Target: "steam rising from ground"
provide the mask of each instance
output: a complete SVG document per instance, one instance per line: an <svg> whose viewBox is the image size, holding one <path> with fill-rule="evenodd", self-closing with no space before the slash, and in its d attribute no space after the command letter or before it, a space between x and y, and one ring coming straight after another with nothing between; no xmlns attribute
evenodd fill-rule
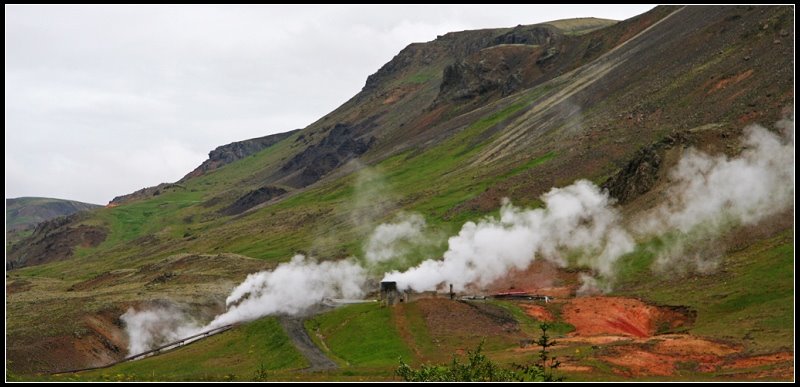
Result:
<svg viewBox="0 0 800 387"><path fill-rule="evenodd" d="M564 254L576 251L580 253L579 263L588 265L604 276L613 275L613 263L619 256L633 250L635 241L619 226L620 214L612 207L608 195L587 180L581 180L571 185L563 188L555 188L541 197L545 205L543 209L525 210L515 207L507 201L502 205L500 219L487 218L477 223L467 222L462 228L458 235L449 239L449 247L443 256L444 260L428 260L418 266L403 272L396 271L386 274L384 280L397 282L398 288L418 291L433 290L443 283L452 283L456 291L462 291L470 284L484 286L502 277L511 269L525 269L538 257L548 259L563 266L567 264Z"/></svg>
<svg viewBox="0 0 800 387"><path fill-rule="evenodd" d="M794 148L793 125L784 128L783 138L759 126L750 126L745 129L744 150L735 158L708 155L694 149L689 149L670 175L672 182L666 194L666 202L658 208L654 216L650 217L642 224L648 232L653 233L675 229L687 233L700 224L710 222L712 226L718 226L732 218L746 224L753 224L773 214L784 210L793 203L794 189Z"/></svg>
<svg viewBox="0 0 800 387"><path fill-rule="evenodd" d="M430 259L405 271L392 271L385 274L384 280L397 281L399 289L432 290L451 282L457 292L471 285L484 286L504 276L510 269L525 269L536 259L547 259L561 266L575 264L590 267L596 276L582 275L582 291L607 291L615 272L615 264L620 257L634 250L634 235L642 239L669 234L674 242L658 253L654 269L677 268L703 271L714 270L713 252L696 248L696 241L712 238L736 224L751 224L792 207L794 192L794 121L783 121L782 137L755 125L745 129L744 149L738 157L711 156L693 149L688 150L670 176L673 184L666 190L666 202L634 223L634 231L626 231L621 215L608 195L589 181L581 180L567 187L553 189L542 196L543 209L521 209L504 200L499 218L488 217L476 222L466 222L458 234L450 238L443 259ZM227 297L227 311L202 328L177 310L157 309L136 312L132 308L122 316L130 338L130 353L137 353L159 344L205 330L273 314L299 314L326 298L362 298L367 277L366 270L353 259L320 262L298 255L273 270L252 274ZM421 215L404 215L395 223L379 225L365 243L365 259L369 266L402 263L408 247L426 239L431 233Z"/></svg>
<svg viewBox="0 0 800 387"><path fill-rule="evenodd" d="M189 316L175 307L156 307L145 310L137 311L133 308L129 308L120 318L125 324L125 328L129 338L129 351L128 356L141 353L163 344L179 340L199 332L201 326L191 320Z"/></svg>
<svg viewBox="0 0 800 387"><path fill-rule="evenodd" d="M420 243L427 238L425 233L426 223L423 217L418 214L401 214L397 222L391 223L386 223L379 225L368 239L365 248L365 257L368 263L376 263L394 260L403 255L409 246Z"/></svg>
<svg viewBox="0 0 800 387"><path fill-rule="evenodd" d="M301 255L295 255L291 261L280 265L274 271L266 271L250 274L244 282L235 288L226 300L227 312L218 316L208 325L209 329L238 322L252 320L262 316L274 314L298 314L313 306L325 298L333 298L337 297L352 298L362 297L366 274L361 266L350 260L316 262Z"/></svg>
<svg viewBox="0 0 800 387"><path fill-rule="evenodd" d="M363 287L366 277L364 269L359 265L349 260L317 262L302 255L296 255L288 262L280 265L272 271L263 271L251 274L231 292L226 301L227 311L217 316L209 323L204 326L193 323L187 316L176 309L156 308L137 312L130 308L122 317L129 340L129 354L137 354L160 345L198 333L230 324L256 319L263 316L277 314L299 314L326 298L342 297L347 298L359 298L363 296Z"/></svg>
<svg viewBox="0 0 800 387"><path fill-rule="evenodd" d="M700 272L711 272L716 266L716 259L723 252L703 248L701 241L715 238L718 234L733 225L741 224L746 225L757 223L767 217L784 211L793 206L794 188L794 121L779 121L780 134L776 134L754 124L744 129L743 150L736 158L709 155L690 148L670 174L672 182L666 193L666 201L638 225L641 233L655 235L673 231L677 240L657 256L655 270L670 270L685 271L689 266Z"/></svg>

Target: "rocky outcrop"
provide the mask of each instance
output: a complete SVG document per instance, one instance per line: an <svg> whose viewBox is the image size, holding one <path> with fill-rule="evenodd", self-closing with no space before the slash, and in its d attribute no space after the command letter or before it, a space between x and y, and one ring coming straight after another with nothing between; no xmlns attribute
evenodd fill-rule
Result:
<svg viewBox="0 0 800 387"><path fill-rule="evenodd" d="M300 129L290 131L236 142L220 146L208 153L210 157L194 170L182 178L179 182L185 181L193 177L199 176L205 173L216 169L259 152L279 142L300 130Z"/></svg>
<svg viewBox="0 0 800 387"><path fill-rule="evenodd" d="M237 215L249 209L286 193L287 191L283 188L271 186L265 186L258 189L251 191L237 199L234 203L220 210L220 213L224 215Z"/></svg>
<svg viewBox="0 0 800 387"><path fill-rule="evenodd" d="M610 195L621 203L626 203L650 190L655 184L658 178L658 172L661 165L661 156L658 145L652 145L647 147L640 149L632 159L615 175L603 184L602 188L607 189Z"/></svg>
<svg viewBox="0 0 800 387"><path fill-rule="evenodd" d="M358 133L368 131L370 124L368 123L356 126L337 122L329 131L327 135L319 143L310 145L282 166L281 173L292 176L287 179L287 183L294 187L305 187L317 181L332 170L348 161L365 153L375 141L375 137L359 136Z"/></svg>
<svg viewBox="0 0 800 387"><path fill-rule="evenodd" d="M505 33L497 36L484 48L444 68L440 90L434 105L450 101L461 101L473 99L480 96L493 95L504 97L531 86L544 79L545 67L557 57L561 49L559 47L565 37L557 28L547 25L534 25L532 26L518 26Z"/></svg>
<svg viewBox="0 0 800 387"><path fill-rule="evenodd" d="M39 223L31 236L24 239L9 249L6 260L6 268L11 269L65 260L71 257L76 247L94 247L105 241L107 234L107 230L101 227L79 224L75 224L81 219L82 213L77 213L66 217L61 217Z"/></svg>
<svg viewBox="0 0 800 387"><path fill-rule="evenodd" d="M468 100L476 97L498 91L500 96L506 96L520 90L534 78L542 75L534 66L526 65L535 62L538 57L540 50L532 46L522 45L520 46L498 46L485 49L474 55L464 60L445 67L438 97L437 102Z"/></svg>
<svg viewBox="0 0 800 387"><path fill-rule="evenodd" d="M176 183L163 183L152 187L145 187L130 194L118 196L112 199L107 206L109 207L113 207L134 201L157 196L169 190L182 189L186 189L183 185Z"/></svg>
<svg viewBox="0 0 800 387"><path fill-rule="evenodd" d="M300 130L300 129L290 131L236 142L220 146L208 153L210 157L199 166L176 183L162 183L156 186L143 188L130 194L115 197L108 205L112 207L134 201L157 196L166 191L178 189L185 189L182 183L194 177L200 176L208 172L216 169L259 152L264 149L276 144Z"/></svg>
<svg viewBox="0 0 800 387"><path fill-rule="evenodd" d="M659 177L659 171L662 166L662 161L665 151L676 144L688 144L691 140L686 133L676 132L655 143L640 149L628 163L603 184L602 188L608 190L609 194L621 204L627 203L647 192L654 187Z"/></svg>
<svg viewBox="0 0 800 387"><path fill-rule="evenodd" d="M518 44L544 46L548 46L557 42L563 36L557 28L549 25L531 25L527 26L517 26L510 31L495 38L493 42L495 45L504 44Z"/></svg>

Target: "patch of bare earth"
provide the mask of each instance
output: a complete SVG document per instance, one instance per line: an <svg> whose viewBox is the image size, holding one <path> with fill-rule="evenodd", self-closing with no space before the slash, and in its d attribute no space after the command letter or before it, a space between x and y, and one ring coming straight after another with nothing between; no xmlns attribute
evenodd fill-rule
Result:
<svg viewBox="0 0 800 387"><path fill-rule="evenodd" d="M575 326L574 335L581 336L608 335L622 335L642 338L654 335L659 327L670 328L670 329L685 325L691 318L668 308L661 308L649 305L635 299L616 297L581 297L569 301L563 308L562 314L566 321Z"/></svg>
<svg viewBox="0 0 800 387"><path fill-rule="evenodd" d="M626 376L635 376L654 375L667 376L672 375L675 369L673 358L667 355L652 353L641 349L637 349L626 347L625 349L617 350L617 353L613 356L602 357L601 359L607 362L615 365L624 367L624 369L615 368L615 373Z"/></svg>
<svg viewBox="0 0 800 387"><path fill-rule="evenodd" d="M741 347L702 338L686 334L657 334L662 328L667 330L691 324L695 317L692 312L684 308L653 306L636 299L598 296L573 299L564 304L562 315L566 321L575 326L576 330L567 337L558 339L560 348L588 344L605 347L596 358L614 366L613 372L619 375L630 377L657 376L670 376L679 371L708 373L723 370L745 370L753 368L769 368L738 375L749 378L784 380L790 378L793 373L793 355L787 352L749 357L744 357ZM589 372L574 367L564 370L568 372ZM568 365L573 359L568 358L564 360Z"/></svg>
<svg viewBox="0 0 800 387"><path fill-rule="evenodd" d="M730 363L725 365L723 368L728 369L736 369L756 367L763 366L769 364L784 362L789 362L793 361L793 354L789 352L782 352L773 354L757 356L747 358L737 359Z"/></svg>
<svg viewBox="0 0 800 387"><path fill-rule="evenodd" d="M553 315L547 309L540 305L528 304L524 304L520 303L519 306L524 310L526 314L534 318L539 321L550 322L555 320Z"/></svg>
<svg viewBox="0 0 800 387"><path fill-rule="evenodd" d="M441 336L447 336L462 335L479 337L494 336L507 336L511 333L519 330L516 320L504 310L489 304L460 302L442 298L430 298L417 301L419 309L431 334L436 337Z"/></svg>

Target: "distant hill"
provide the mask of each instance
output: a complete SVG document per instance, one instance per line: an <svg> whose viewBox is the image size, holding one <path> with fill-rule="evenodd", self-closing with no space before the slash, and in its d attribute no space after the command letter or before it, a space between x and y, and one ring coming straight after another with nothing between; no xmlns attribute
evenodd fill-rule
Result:
<svg viewBox="0 0 800 387"><path fill-rule="evenodd" d="M34 197L22 197L16 198L6 199L6 243L14 242L29 234L38 223L58 217L70 215L77 212L102 207L99 205L93 204L61 199Z"/></svg>

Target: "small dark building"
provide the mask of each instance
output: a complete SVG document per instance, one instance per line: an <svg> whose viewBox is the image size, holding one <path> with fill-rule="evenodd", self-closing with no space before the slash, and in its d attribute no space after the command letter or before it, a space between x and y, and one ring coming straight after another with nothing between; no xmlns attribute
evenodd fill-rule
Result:
<svg viewBox="0 0 800 387"><path fill-rule="evenodd" d="M382 281L380 285L381 303L388 305L394 305L397 301L398 296L397 283L393 281Z"/></svg>

